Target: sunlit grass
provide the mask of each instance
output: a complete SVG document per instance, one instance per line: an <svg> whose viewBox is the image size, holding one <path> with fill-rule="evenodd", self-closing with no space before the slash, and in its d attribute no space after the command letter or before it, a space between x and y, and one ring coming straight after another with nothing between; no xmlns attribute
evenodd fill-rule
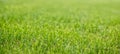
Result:
<svg viewBox="0 0 120 54"><path fill-rule="evenodd" d="M118 0L99 0L101 1L93 0L49 0L51 1L45 0L10 0L12 1L6 0L0 0L0 54L119 54L120 52L120 9L119 4L120 6L120 1Z"/></svg>

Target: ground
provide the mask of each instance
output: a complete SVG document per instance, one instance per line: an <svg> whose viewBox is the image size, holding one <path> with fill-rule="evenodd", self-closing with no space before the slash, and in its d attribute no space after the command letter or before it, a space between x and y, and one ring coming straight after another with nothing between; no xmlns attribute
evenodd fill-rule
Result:
<svg viewBox="0 0 120 54"><path fill-rule="evenodd" d="M120 52L120 0L74 0L9 0L0 0L0 54L119 54Z"/></svg>

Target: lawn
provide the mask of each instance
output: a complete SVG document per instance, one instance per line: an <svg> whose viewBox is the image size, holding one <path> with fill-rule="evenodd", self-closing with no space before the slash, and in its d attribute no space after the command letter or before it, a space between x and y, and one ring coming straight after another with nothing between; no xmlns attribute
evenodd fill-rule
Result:
<svg viewBox="0 0 120 54"><path fill-rule="evenodd" d="M120 52L120 0L0 0L0 54L119 54Z"/></svg>

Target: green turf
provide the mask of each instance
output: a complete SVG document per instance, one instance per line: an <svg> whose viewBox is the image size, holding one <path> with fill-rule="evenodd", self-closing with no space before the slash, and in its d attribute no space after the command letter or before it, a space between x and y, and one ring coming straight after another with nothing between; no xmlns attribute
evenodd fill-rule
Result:
<svg viewBox="0 0 120 54"><path fill-rule="evenodd" d="M0 0L0 54L119 54L120 52L120 0L74 0Z"/></svg>

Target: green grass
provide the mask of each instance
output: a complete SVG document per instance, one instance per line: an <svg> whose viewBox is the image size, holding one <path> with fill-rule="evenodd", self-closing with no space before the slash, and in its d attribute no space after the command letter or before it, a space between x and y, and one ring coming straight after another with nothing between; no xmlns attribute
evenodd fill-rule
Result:
<svg viewBox="0 0 120 54"><path fill-rule="evenodd" d="M0 0L0 54L119 54L120 52L120 1L118 0L99 0L101 1L93 0L9 0Z"/></svg>

